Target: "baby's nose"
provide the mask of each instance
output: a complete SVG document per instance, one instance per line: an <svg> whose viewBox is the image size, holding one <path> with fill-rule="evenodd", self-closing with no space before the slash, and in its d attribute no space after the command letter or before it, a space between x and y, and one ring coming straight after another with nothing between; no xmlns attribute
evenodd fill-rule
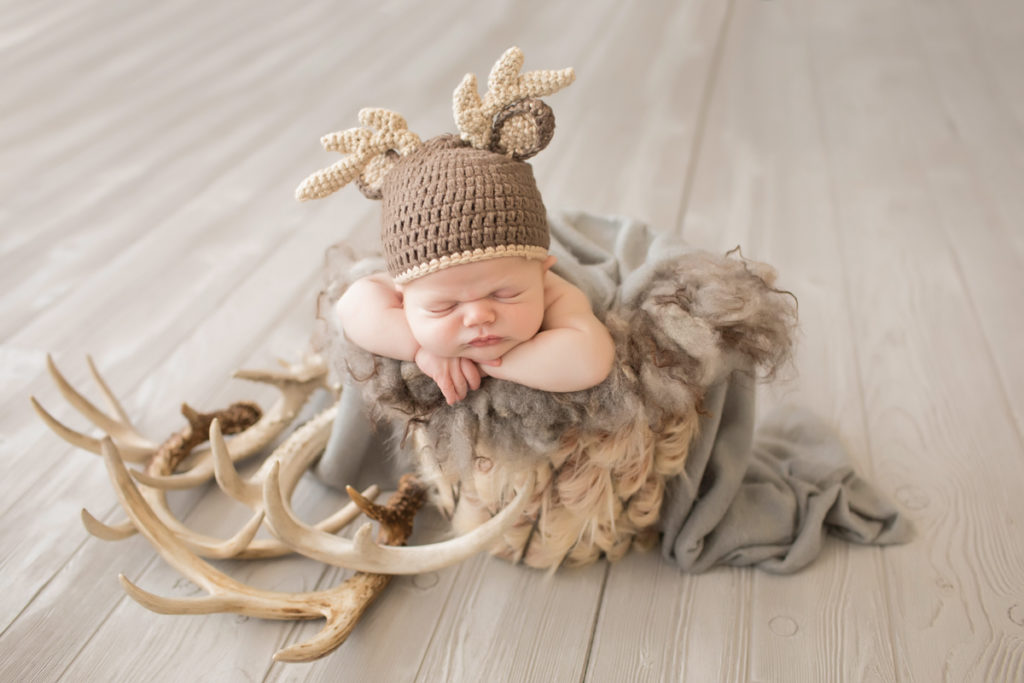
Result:
<svg viewBox="0 0 1024 683"><path fill-rule="evenodd" d="M494 309L485 301L477 301L466 304L464 308L464 325L468 327L477 326L493 322L495 318Z"/></svg>

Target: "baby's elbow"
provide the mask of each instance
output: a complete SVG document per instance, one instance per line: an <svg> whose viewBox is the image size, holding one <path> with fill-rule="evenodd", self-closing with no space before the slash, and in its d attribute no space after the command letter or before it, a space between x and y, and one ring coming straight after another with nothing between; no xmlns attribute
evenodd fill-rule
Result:
<svg viewBox="0 0 1024 683"><path fill-rule="evenodd" d="M586 385L584 389L596 386L605 381L611 373L614 365L615 353L615 347L610 335L602 326L601 334L596 335L596 339L587 358L586 368L581 381Z"/></svg>
<svg viewBox="0 0 1024 683"><path fill-rule="evenodd" d="M598 350L597 356L595 364L594 385L602 383L611 373L614 367L615 355L615 345L609 333L605 332L605 336Z"/></svg>
<svg viewBox="0 0 1024 683"><path fill-rule="evenodd" d="M364 278L353 282L342 294L334 306L334 310L336 318L344 329L347 323L351 324L356 317L355 310L359 308L361 302L367 300L367 286Z"/></svg>
<svg viewBox="0 0 1024 683"><path fill-rule="evenodd" d="M334 304L334 313L335 319L339 327L343 330L346 328L346 321L350 319L348 302L344 296L349 293L347 292Z"/></svg>

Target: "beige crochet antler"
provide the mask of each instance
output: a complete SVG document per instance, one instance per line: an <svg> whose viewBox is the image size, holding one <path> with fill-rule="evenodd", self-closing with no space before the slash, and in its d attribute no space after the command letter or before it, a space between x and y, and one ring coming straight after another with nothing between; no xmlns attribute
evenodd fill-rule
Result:
<svg viewBox="0 0 1024 683"><path fill-rule="evenodd" d="M320 198L330 195L352 181L357 181L362 192L369 198L380 199L383 179L400 156L405 156L420 146L421 142L417 135L408 130L405 119L397 113L382 108L363 108L359 114L359 120L364 127L351 129L326 135L320 140L326 150L349 154L344 159L307 177L296 191L296 198L301 201Z"/></svg>
<svg viewBox="0 0 1024 683"><path fill-rule="evenodd" d="M555 93L573 82L575 75L573 68L533 71L521 74L524 57L522 52L517 46L508 49L494 65L488 78L488 91L483 99L479 97L476 76L468 73L454 92L453 101L454 116L462 138L477 149L487 149L491 147L495 116L504 108L528 98L537 98Z"/></svg>

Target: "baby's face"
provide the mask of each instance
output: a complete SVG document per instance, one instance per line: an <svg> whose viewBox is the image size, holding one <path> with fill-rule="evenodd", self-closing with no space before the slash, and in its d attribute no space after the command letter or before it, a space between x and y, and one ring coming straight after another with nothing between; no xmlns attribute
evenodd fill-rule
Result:
<svg viewBox="0 0 1024 683"><path fill-rule="evenodd" d="M543 262L517 257L504 257L451 267L419 278L401 287L405 314L414 337L423 349L444 357L463 357L480 362L497 359L519 344L532 338L540 330L545 310L544 274L554 261L553 256Z"/></svg>

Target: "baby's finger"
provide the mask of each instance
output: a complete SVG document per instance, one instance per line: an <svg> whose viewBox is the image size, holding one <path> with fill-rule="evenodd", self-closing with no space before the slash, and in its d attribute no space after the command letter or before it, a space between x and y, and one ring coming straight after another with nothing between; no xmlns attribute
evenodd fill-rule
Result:
<svg viewBox="0 0 1024 683"><path fill-rule="evenodd" d="M480 361L477 362L481 365L495 367L500 366L502 361L501 357L492 360Z"/></svg>
<svg viewBox="0 0 1024 683"><path fill-rule="evenodd" d="M452 405L457 399L455 395L454 386L448 377L442 377L441 379L435 380L445 399L448 405Z"/></svg>
<svg viewBox="0 0 1024 683"><path fill-rule="evenodd" d="M480 371L476 363L471 360L463 358L460 363L462 371L467 380L471 390L475 390L480 387L481 381Z"/></svg>
<svg viewBox="0 0 1024 683"><path fill-rule="evenodd" d="M457 361L451 369L451 377L454 385L454 389L456 396L456 401L464 398L468 392L468 388L467 381L463 374L460 367L460 363Z"/></svg>

